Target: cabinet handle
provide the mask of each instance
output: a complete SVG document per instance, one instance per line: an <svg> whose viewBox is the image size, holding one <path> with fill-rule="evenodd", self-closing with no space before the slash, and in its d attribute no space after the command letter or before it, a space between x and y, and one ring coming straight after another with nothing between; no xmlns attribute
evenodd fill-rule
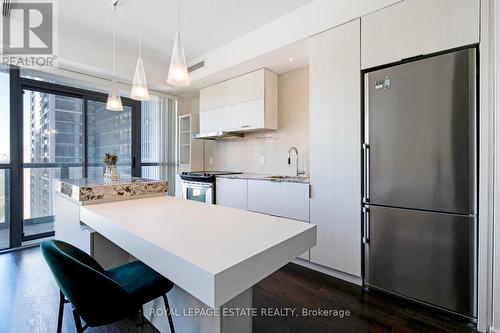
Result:
<svg viewBox="0 0 500 333"><path fill-rule="evenodd" d="M249 125L242 125L241 128L248 128L251 126Z"/></svg>

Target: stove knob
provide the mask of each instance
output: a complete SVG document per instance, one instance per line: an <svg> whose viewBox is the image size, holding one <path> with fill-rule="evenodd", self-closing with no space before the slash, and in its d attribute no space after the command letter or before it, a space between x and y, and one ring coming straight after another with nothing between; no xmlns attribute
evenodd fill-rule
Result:
<svg viewBox="0 0 500 333"><path fill-rule="evenodd" d="M209 177L211 175L207 173L204 173L205 178L206 177Z"/></svg>

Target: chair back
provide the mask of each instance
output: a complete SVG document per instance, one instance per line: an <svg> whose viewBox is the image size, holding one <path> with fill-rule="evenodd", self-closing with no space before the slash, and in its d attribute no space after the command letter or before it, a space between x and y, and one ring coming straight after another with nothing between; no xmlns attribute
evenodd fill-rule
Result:
<svg viewBox="0 0 500 333"><path fill-rule="evenodd" d="M43 255L60 289L88 326L100 326L115 322L139 310L140 305L136 304L126 290L104 274L105 270L91 256L77 248L65 242L57 240L42 241L41 247Z"/></svg>

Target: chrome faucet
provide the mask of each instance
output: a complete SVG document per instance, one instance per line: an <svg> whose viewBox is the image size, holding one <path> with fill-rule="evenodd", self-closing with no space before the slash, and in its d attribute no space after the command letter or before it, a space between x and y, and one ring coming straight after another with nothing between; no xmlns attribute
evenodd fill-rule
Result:
<svg viewBox="0 0 500 333"><path fill-rule="evenodd" d="M299 171L299 156L298 151L296 147L293 146L289 148L288 155L288 165L291 165L291 155L290 157L291 151L295 151L296 157L296 176L304 175L305 173L305 171Z"/></svg>

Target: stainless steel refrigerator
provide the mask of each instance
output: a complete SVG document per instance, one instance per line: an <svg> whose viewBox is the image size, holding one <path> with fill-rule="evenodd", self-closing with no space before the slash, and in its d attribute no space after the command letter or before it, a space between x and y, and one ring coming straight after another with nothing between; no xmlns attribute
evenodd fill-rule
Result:
<svg viewBox="0 0 500 333"><path fill-rule="evenodd" d="M365 73L364 136L364 184L363 205L364 281L365 287L378 289L450 311L472 319L476 317L477 228L476 211L477 204L476 175L476 49L470 48Z"/></svg>

